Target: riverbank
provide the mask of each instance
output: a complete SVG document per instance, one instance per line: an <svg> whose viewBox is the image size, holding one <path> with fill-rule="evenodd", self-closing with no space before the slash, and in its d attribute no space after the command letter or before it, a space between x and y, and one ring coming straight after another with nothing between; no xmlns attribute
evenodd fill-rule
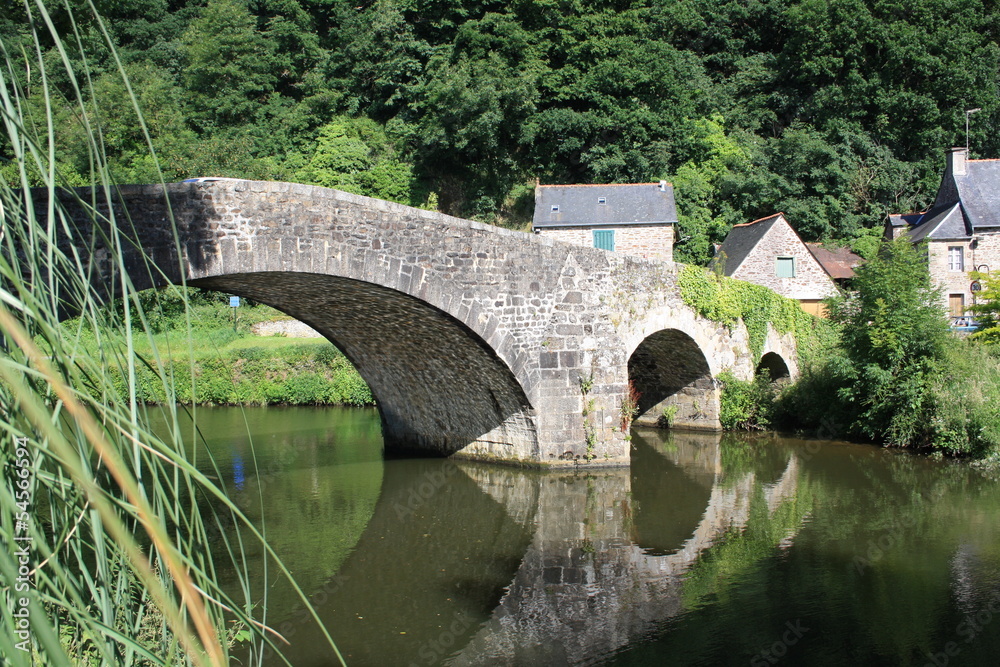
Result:
<svg viewBox="0 0 1000 667"><path fill-rule="evenodd" d="M294 322L285 315L270 307L243 300L237 308L230 308L228 295L190 290L190 328L184 309L176 303L175 294L146 292L149 299L158 298L155 319L149 323L154 332L148 337L138 337L134 344L136 362L131 369L126 359L106 358L106 366L112 370L116 388L126 393L126 375L133 371L137 378L137 400L147 403L173 402L202 405L340 405L357 406L374 405L374 399L368 386L343 354L324 338L289 336L279 322ZM92 333L85 344L89 354L103 356L119 346L106 344ZM163 382L158 379L161 372L174 378L172 396L166 396ZM265 336L255 335L254 329L274 332ZM76 324L71 321L63 325L72 328Z"/></svg>

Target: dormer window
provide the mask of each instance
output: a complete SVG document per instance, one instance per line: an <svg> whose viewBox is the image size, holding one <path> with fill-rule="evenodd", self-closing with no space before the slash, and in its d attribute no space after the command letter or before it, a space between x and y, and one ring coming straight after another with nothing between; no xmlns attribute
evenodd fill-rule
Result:
<svg viewBox="0 0 1000 667"><path fill-rule="evenodd" d="M605 197L598 197L598 204L601 205L605 205L607 202L607 198Z"/></svg>
<svg viewBox="0 0 1000 667"><path fill-rule="evenodd" d="M559 205L557 204L551 206L551 211L554 212L558 212L559 210Z"/></svg>

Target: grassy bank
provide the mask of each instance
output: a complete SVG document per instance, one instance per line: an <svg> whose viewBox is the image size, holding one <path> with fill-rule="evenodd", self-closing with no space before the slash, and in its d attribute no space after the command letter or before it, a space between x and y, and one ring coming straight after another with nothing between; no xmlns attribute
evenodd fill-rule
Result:
<svg viewBox="0 0 1000 667"><path fill-rule="evenodd" d="M275 309L245 300L235 309L230 307L228 295L191 289L186 291L191 307L187 314L181 306L181 291L173 288L165 291L142 293L149 315L148 322L156 331L151 341L141 341L135 345L135 356L139 361L134 370L137 401L149 403L163 403L171 400L185 404L220 405L373 405L374 401L370 389L344 355L324 338L293 338L280 335L258 336L251 331L255 324L288 318ZM128 365L114 364L115 387L126 392ZM172 396L168 396L160 379L161 371L173 378ZM101 343L93 335L86 346L92 354L100 354ZM156 364L153 349L168 353ZM75 327L78 323L68 322L64 326Z"/></svg>

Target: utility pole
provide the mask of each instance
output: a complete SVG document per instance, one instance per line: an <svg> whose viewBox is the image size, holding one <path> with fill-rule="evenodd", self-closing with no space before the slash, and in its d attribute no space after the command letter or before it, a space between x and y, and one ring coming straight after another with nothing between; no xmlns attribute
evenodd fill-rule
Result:
<svg viewBox="0 0 1000 667"><path fill-rule="evenodd" d="M966 150L968 154L969 148L969 129L970 115L981 111L981 108L973 108L965 111L966 131Z"/></svg>

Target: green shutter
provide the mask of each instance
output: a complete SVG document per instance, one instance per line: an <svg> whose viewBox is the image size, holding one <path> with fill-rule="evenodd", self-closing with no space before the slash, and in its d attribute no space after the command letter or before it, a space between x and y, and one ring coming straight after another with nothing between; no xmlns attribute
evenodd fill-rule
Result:
<svg viewBox="0 0 1000 667"><path fill-rule="evenodd" d="M593 233L593 239L595 248L613 251L615 248L614 230L595 230Z"/></svg>
<svg viewBox="0 0 1000 667"><path fill-rule="evenodd" d="M791 278L795 277L795 263L793 257L776 257L776 275L780 278Z"/></svg>

